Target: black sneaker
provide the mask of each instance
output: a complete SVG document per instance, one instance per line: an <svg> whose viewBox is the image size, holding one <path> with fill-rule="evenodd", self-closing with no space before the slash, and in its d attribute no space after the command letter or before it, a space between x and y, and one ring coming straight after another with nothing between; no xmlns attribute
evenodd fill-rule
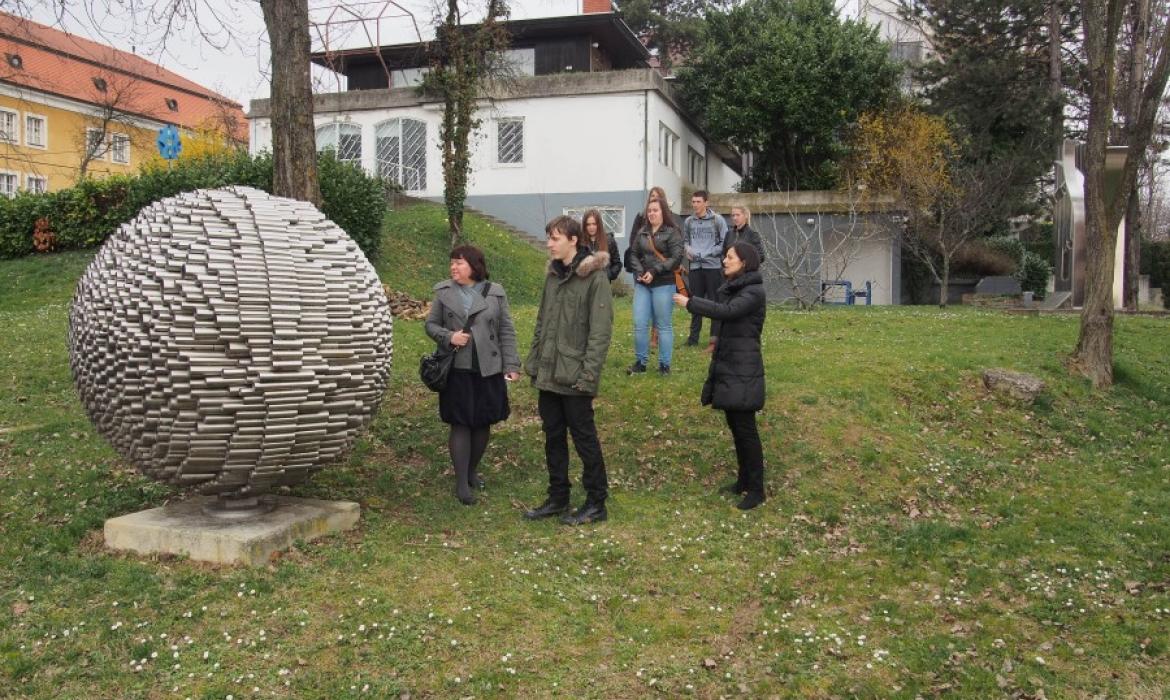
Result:
<svg viewBox="0 0 1170 700"><path fill-rule="evenodd" d="M601 522L607 520L607 512L604 504L592 504L587 502L573 512L562 516L560 520L563 523L569 525L580 525L595 522Z"/></svg>
<svg viewBox="0 0 1170 700"><path fill-rule="evenodd" d="M530 520L536 520L554 516L563 513L569 510L569 504L567 501L563 502L558 502L551 499L546 499L544 503L534 509L527 511L523 514L524 518Z"/></svg>
<svg viewBox="0 0 1170 700"><path fill-rule="evenodd" d="M658 371L660 375L671 375L671 370L670 366L666 365L659 365Z"/></svg>
<svg viewBox="0 0 1170 700"><path fill-rule="evenodd" d="M631 375L639 373L645 373L647 370L646 365L639 362L635 362L626 369L627 375Z"/></svg>

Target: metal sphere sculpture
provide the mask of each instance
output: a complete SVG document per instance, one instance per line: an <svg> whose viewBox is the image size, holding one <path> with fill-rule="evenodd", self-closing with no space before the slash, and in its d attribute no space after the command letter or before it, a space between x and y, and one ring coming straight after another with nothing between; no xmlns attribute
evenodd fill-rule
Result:
<svg viewBox="0 0 1170 700"><path fill-rule="evenodd" d="M234 187L185 193L149 205L107 240L80 280L69 316L70 359L74 378L89 417L120 454L150 478L178 486L196 486L224 503L249 508L276 486L296 483L342 456L374 414L388 381L392 348L392 320L386 297L373 268L350 237L309 203L275 197L253 188Z"/></svg>

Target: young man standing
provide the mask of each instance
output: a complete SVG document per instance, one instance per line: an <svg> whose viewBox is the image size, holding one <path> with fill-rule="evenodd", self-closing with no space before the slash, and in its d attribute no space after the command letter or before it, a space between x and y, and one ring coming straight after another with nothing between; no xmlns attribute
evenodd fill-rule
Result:
<svg viewBox="0 0 1170 700"><path fill-rule="evenodd" d="M600 377L611 338L613 319L611 290L606 271L610 256L602 250L592 254L584 244L580 223L569 216L558 216L546 225L547 244L550 260L530 351L523 367L539 391L538 408L545 437L545 451L549 478L548 497L542 505L523 514L531 520L562 514L561 522L574 525L606 520L607 474L594 420L593 401L599 390ZM569 461L567 433L572 433L574 447L584 466L582 479L587 495L584 505L568 514L570 499Z"/></svg>
<svg viewBox="0 0 1170 700"><path fill-rule="evenodd" d="M684 241L689 262L688 289L692 296L714 301L716 291L723 283L722 268L723 244L727 231L727 223L722 216L708 208L708 193L704 190L696 190L691 198L692 215L685 220L683 228ZM703 320L701 316L693 315L687 345L692 346L699 344Z"/></svg>

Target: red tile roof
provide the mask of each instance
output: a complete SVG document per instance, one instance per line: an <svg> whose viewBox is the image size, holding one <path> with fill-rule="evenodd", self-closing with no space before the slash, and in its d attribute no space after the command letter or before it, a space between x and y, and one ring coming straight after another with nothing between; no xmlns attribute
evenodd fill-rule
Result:
<svg viewBox="0 0 1170 700"><path fill-rule="evenodd" d="M135 54L123 51L9 14L0 13L0 83L6 83L100 106L110 106L122 112L194 129L215 122L223 122L225 116L235 119L237 137L247 138L246 118L239 104ZM103 80L106 88L104 92L98 87Z"/></svg>

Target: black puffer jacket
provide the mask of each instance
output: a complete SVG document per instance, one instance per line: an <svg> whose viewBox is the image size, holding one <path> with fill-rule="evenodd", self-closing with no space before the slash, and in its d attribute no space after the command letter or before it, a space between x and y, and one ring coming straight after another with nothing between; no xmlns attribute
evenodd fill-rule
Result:
<svg viewBox="0 0 1170 700"><path fill-rule="evenodd" d="M702 392L701 404L724 410L745 411L762 409L765 402L765 380L760 340L766 312L766 297L761 274L757 271L752 271L726 282L718 289L715 301L692 297L687 304L687 310L694 314L720 320L721 326L717 343Z"/></svg>

